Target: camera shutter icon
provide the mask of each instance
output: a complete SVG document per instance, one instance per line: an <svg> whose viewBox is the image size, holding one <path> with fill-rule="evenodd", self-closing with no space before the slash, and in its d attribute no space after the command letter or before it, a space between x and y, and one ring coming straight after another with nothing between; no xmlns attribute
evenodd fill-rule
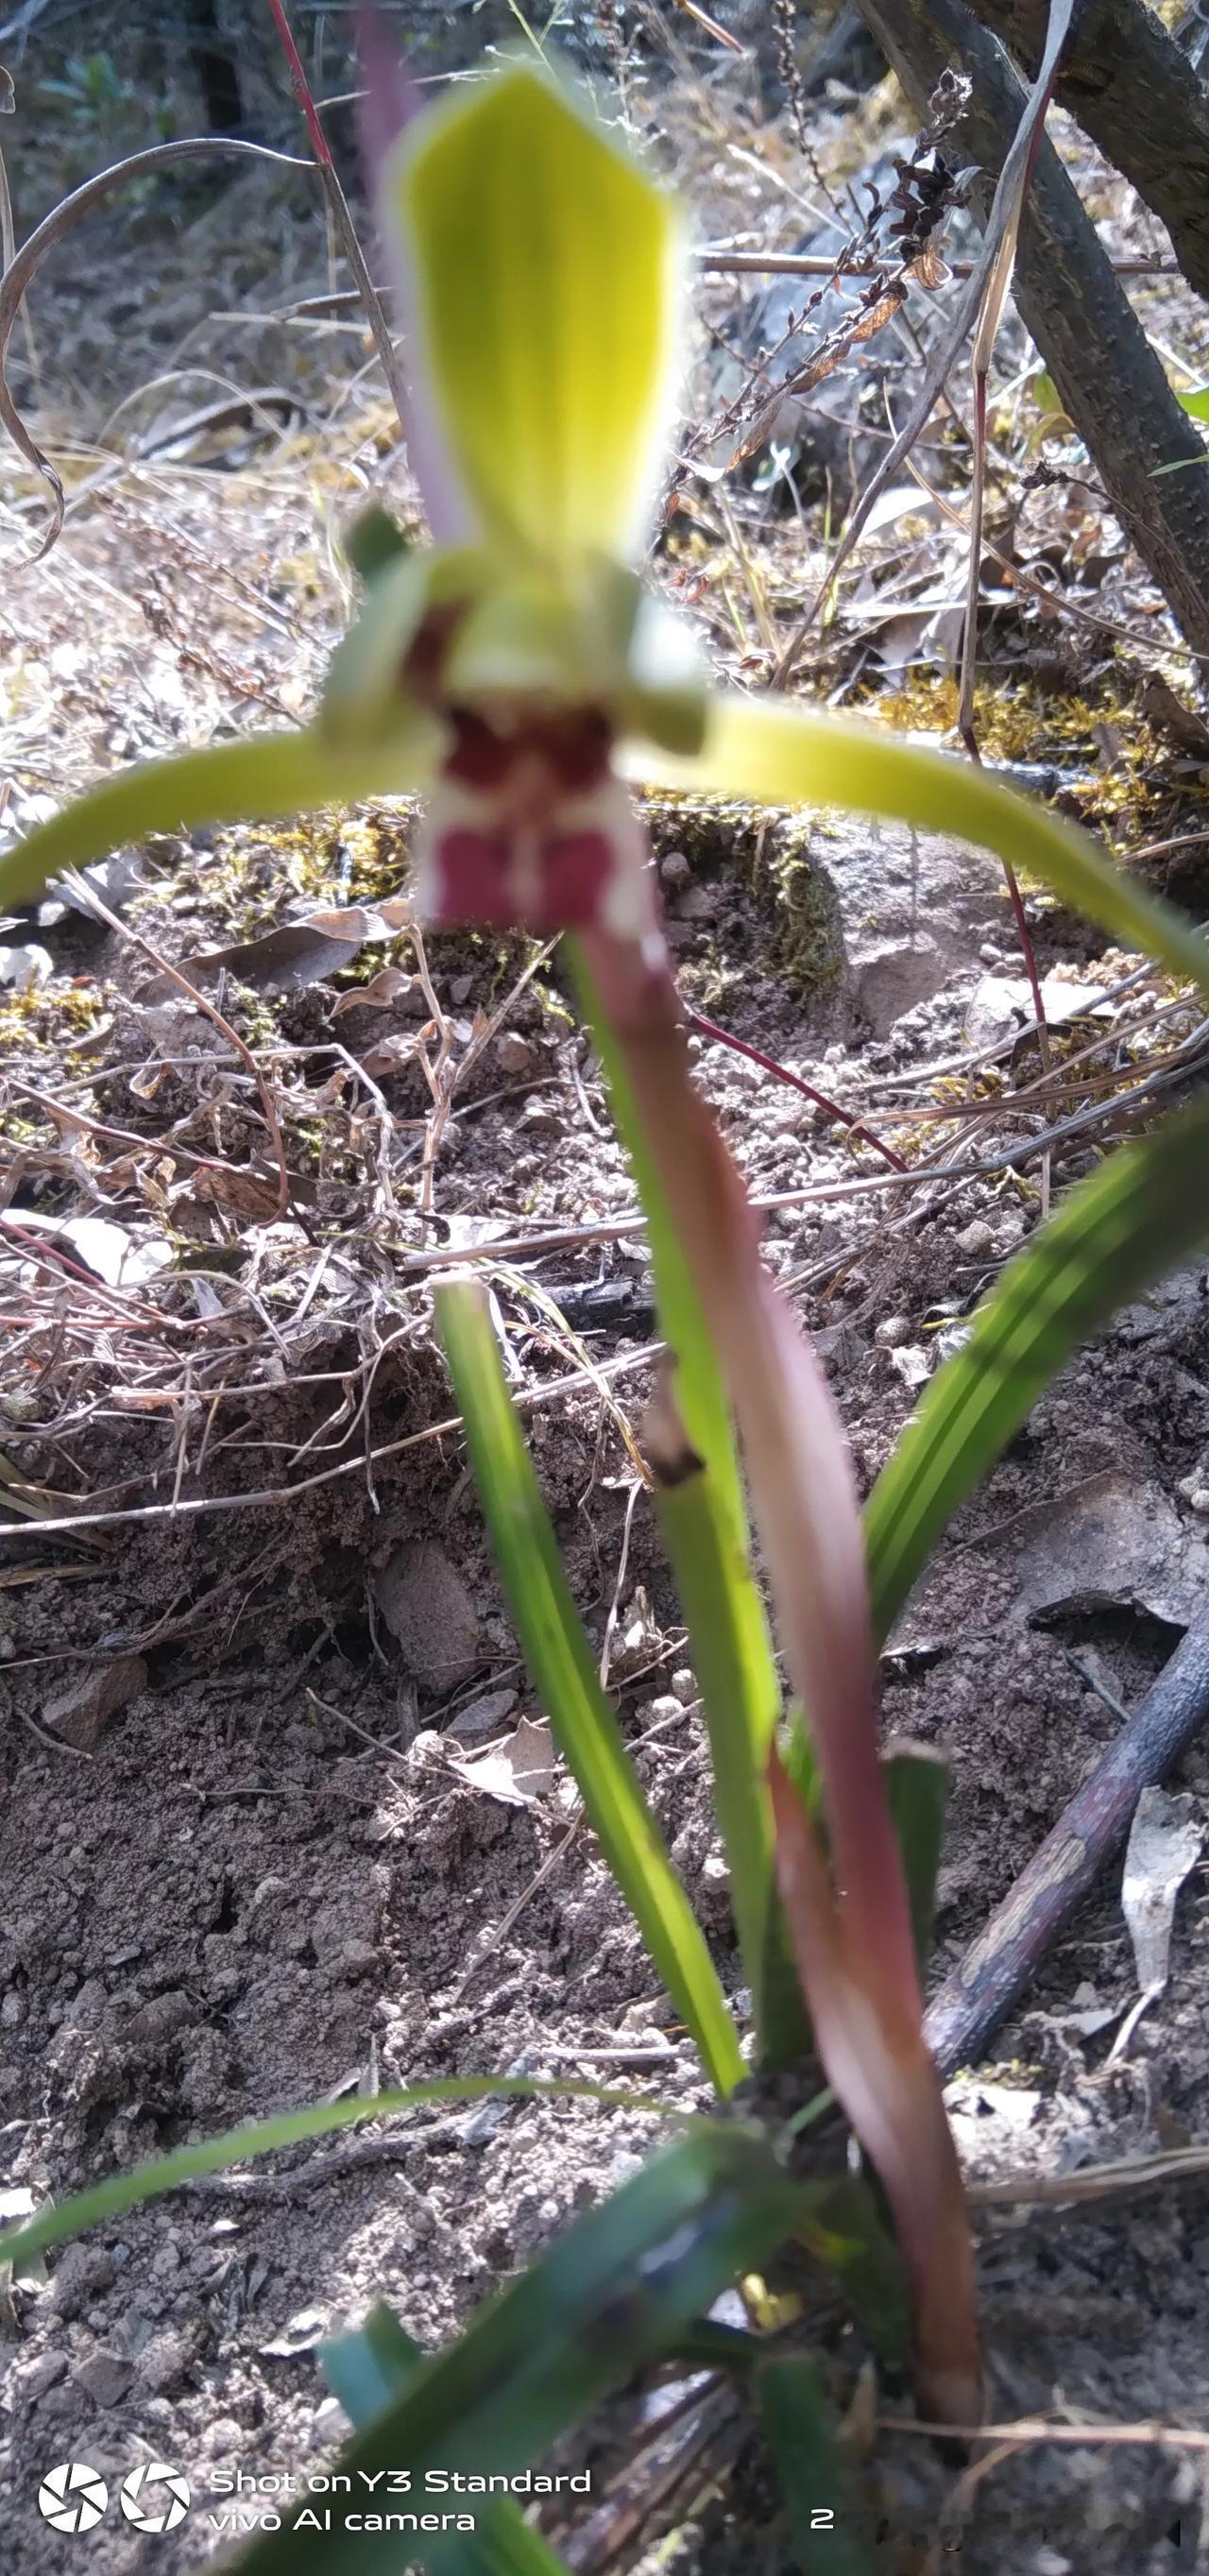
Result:
<svg viewBox="0 0 1209 2576"><path fill-rule="evenodd" d="M161 2534L177 2528L189 2510L191 2492L188 2481L182 2473L163 2463L153 2462L141 2465L126 2476L120 2491L121 2510L128 2522L143 2532Z"/></svg>
<svg viewBox="0 0 1209 2576"><path fill-rule="evenodd" d="M40 2485L37 2500L38 2510L53 2529L71 2537L91 2531L103 2518L109 2501L106 2483L88 2463L65 2462L49 2470Z"/></svg>

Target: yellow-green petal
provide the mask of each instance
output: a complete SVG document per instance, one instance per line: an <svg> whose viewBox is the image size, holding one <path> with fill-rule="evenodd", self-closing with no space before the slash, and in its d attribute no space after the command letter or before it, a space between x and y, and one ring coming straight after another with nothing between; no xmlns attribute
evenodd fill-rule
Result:
<svg viewBox="0 0 1209 2576"><path fill-rule="evenodd" d="M537 67L516 65L456 94L408 127L382 173L383 214L394 230L409 289L413 375L484 537L526 563L567 567L589 549L629 558L640 544L668 419L675 362L679 227L674 207L591 112Z"/></svg>
<svg viewBox="0 0 1209 2576"><path fill-rule="evenodd" d="M970 763L933 750L902 743L887 731L776 699L756 700L722 692L711 696L705 742L697 755L679 758L633 743L623 762L628 775L641 783L736 796L769 805L831 807L944 832L991 851L1017 871L1030 874L1127 946L1144 950L1209 995L1209 944L1176 909L1112 866L1088 835Z"/></svg>
<svg viewBox="0 0 1209 2576"><path fill-rule="evenodd" d="M415 721L379 752L340 752L311 732L276 733L186 753L121 771L84 794L0 855L0 907L33 903L64 868L86 866L124 844L137 843L151 834L189 830L207 824L280 819L327 804L353 802L371 794L408 793L425 787L432 773L438 731L426 721Z"/></svg>

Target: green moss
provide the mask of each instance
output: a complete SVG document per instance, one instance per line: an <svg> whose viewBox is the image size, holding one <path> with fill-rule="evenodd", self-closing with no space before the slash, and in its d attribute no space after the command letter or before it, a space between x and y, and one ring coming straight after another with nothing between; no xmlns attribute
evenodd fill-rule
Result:
<svg viewBox="0 0 1209 2576"><path fill-rule="evenodd" d="M808 855L803 818L790 816L772 824L767 835L765 859L773 890L774 915L770 959L801 993L820 997L833 991L844 956L838 896L829 875Z"/></svg>
<svg viewBox="0 0 1209 2576"><path fill-rule="evenodd" d="M807 837L818 830L815 818L798 811L756 809L739 801L662 797L648 800L647 814L656 853L678 847L702 881L723 876L751 915L756 954L737 971L745 981L750 974L775 976L807 997L822 998L834 988L842 964L843 948L838 898L828 874L811 855ZM705 970L712 1000L736 980L736 971L711 953Z"/></svg>
<svg viewBox="0 0 1209 2576"><path fill-rule="evenodd" d="M1052 688L1025 666L1004 680L985 679L975 691L975 722L979 749L988 760L1056 766L1071 773L1063 798L1064 808L1085 824L1105 831L1112 845L1122 851L1172 829L1172 745L1137 711L1135 669L1113 660L1084 692ZM913 672L898 691L874 695L867 712L895 731L932 734L945 748L956 749L957 687L954 679L933 669ZM1179 777L1180 815L1209 804L1205 788L1195 778Z"/></svg>
<svg viewBox="0 0 1209 2576"><path fill-rule="evenodd" d="M0 990L0 1053L11 1055L30 1050L62 1052L66 1043L89 1035L104 1015L108 1003L104 991L94 983L55 980L21 990Z"/></svg>

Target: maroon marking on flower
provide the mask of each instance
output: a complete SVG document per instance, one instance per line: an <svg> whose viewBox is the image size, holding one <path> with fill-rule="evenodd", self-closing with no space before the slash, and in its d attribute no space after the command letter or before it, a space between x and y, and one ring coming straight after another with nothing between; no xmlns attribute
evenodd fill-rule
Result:
<svg viewBox="0 0 1209 2576"><path fill-rule="evenodd" d="M543 847L541 863L542 900L545 919L539 927L546 930L561 926L574 929L593 925L601 915L605 894L616 867L616 852L607 834L596 827L574 832L552 834Z"/></svg>
<svg viewBox="0 0 1209 2576"><path fill-rule="evenodd" d="M472 921L497 929L515 926L516 907L509 880L510 845L506 835L453 826L441 834L434 851L435 902L432 916L435 926L459 926Z"/></svg>
<svg viewBox="0 0 1209 2576"><path fill-rule="evenodd" d="M455 824L441 832L431 857L436 890L432 918L437 926L456 926L472 920L494 928L524 927L543 936L561 929L586 927L597 920L617 861L609 834L598 828L550 832L539 845L535 875L526 884L516 848L507 834Z"/></svg>
<svg viewBox="0 0 1209 2576"><path fill-rule="evenodd" d="M455 741L445 763L445 775L477 790L491 792L502 788L524 761L545 769L555 796L581 793L602 782L608 772L613 730L601 710L591 707L529 713L506 731L498 731L476 710L458 707L448 711Z"/></svg>

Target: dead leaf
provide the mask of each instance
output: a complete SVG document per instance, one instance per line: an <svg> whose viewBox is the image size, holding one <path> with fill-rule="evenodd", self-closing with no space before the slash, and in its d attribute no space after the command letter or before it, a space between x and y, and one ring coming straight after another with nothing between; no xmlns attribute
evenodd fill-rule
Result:
<svg viewBox="0 0 1209 2576"><path fill-rule="evenodd" d="M367 1075L374 1080L379 1080L399 1071L413 1060L417 1050L418 1038L394 1031L372 1047L358 1051L358 1059Z"/></svg>
<svg viewBox="0 0 1209 2576"><path fill-rule="evenodd" d="M1139 692L1137 703L1139 711L1157 730L1165 735L1187 754L1200 762L1209 762L1209 727L1199 713L1185 706L1162 676L1155 672L1148 675Z"/></svg>
<svg viewBox="0 0 1209 2576"><path fill-rule="evenodd" d="M556 1778L557 1758L550 1727L545 1720L533 1722L522 1717L512 1737L476 1758L454 1762L452 1767L468 1785L507 1804L525 1806L550 1794Z"/></svg>
<svg viewBox="0 0 1209 2576"><path fill-rule="evenodd" d="M273 1219L279 1211L279 1185L230 1166L205 1164L191 1174L184 1192L191 1200L227 1210L253 1221Z"/></svg>
<svg viewBox="0 0 1209 2576"><path fill-rule="evenodd" d="M173 1260L172 1248L160 1238L135 1237L112 1220L85 1215L55 1218L35 1210L12 1209L8 1212L14 1228L58 1242L83 1266L112 1288L129 1289L145 1284ZM24 1248L17 1242L13 1248L18 1251Z"/></svg>
<svg viewBox="0 0 1209 2576"><path fill-rule="evenodd" d="M1109 1604L1143 1611L1175 1627L1186 1628L1204 1601L1209 1582L1209 1548L1202 1537L1188 1530L1163 1487L1108 1469L1081 1488L1035 1510L1013 1525L1009 1546L1020 1598L1016 1618Z"/></svg>
<svg viewBox="0 0 1209 2576"><path fill-rule="evenodd" d="M296 991L348 966L364 946L396 935L381 909L356 906L338 910L320 910L300 921L281 924L257 939L209 952L197 952L180 960L181 971L194 983L214 982L225 972L256 991L274 987Z"/></svg>
<svg viewBox="0 0 1209 2576"><path fill-rule="evenodd" d="M1127 1846L1122 1886L1122 1909L1129 1930L1140 1992L1109 2053L1108 2064L1120 2057L1148 2005L1164 1991L1168 1980L1170 1945L1176 1902L1183 1883L1201 1856L1205 1828L1189 1793L1172 1794L1154 1785L1142 1789Z"/></svg>
<svg viewBox="0 0 1209 2576"><path fill-rule="evenodd" d="M366 984L341 993L334 1006L333 1019L357 1008L385 1008L411 991L416 978L395 966L385 966Z"/></svg>

